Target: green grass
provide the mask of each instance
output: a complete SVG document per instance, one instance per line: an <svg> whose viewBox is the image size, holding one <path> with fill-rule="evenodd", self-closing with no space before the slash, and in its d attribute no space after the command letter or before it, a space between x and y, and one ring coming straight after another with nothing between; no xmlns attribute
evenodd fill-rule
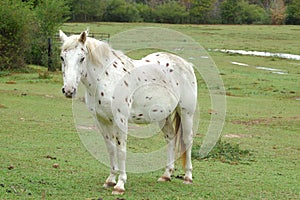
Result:
<svg viewBox="0 0 300 200"><path fill-rule="evenodd" d="M282 59L232 55L215 52L209 52L220 71L227 92L227 115L221 141L210 158L202 160L197 159L197 152L208 127L210 116L210 99L204 82L199 76L199 97L201 117L201 125L195 136L195 143L193 151L194 184L190 186L184 185L179 178L183 173L178 162L172 183L156 183L163 170L139 174L129 173L125 196L118 198L133 199L273 199L300 199L300 157L300 101L295 99L300 98L300 62ZM72 101L63 97L61 93L62 80L60 72L46 73L43 68L30 67L29 73L0 72L0 81L0 199L99 199L117 199L111 195L111 189L103 189L102 185L109 172L108 168L92 157L84 147L75 129L72 111ZM272 26L172 25L150 24L149 26L170 28L183 32L208 49L241 49L300 54L300 42L298 38L300 26ZM64 24L62 30L80 32L88 26L92 32L108 32L114 34L131 28L148 26L143 24L96 23L87 24ZM272 74L271 72L255 69L256 65L285 70L289 73L285 75ZM145 150L154 148L161 143L149 142L143 142ZM139 147L133 139L128 147L133 151L139 151ZM249 64L249 67L233 65L232 61ZM60 164L57 169L52 166L56 163ZM137 52L133 56L140 56Z"/></svg>

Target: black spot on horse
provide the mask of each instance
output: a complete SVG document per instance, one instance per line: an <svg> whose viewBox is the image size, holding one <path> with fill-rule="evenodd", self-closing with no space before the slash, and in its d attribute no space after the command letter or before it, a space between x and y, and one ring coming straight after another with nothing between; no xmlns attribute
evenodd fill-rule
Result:
<svg viewBox="0 0 300 200"><path fill-rule="evenodd" d="M118 137L116 137L117 143L119 145L122 143L120 142Z"/></svg>
<svg viewBox="0 0 300 200"><path fill-rule="evenodd" d="M124 80L124 83L126 87L128 87L128 83Z"/></svg>

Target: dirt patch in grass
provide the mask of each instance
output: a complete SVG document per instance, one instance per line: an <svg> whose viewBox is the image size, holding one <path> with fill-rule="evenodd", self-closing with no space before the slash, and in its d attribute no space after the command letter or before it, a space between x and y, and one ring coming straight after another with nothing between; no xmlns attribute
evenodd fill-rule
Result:
<svg viewBox="0 0 300 200"><path fill-rule="evenodd" d="M239 134L227 134L222 137L229 138L242 138L251 137L249 135Z"/></svg>
<svg viewBox="0 0 300 200"><path fill-rule="evenodd" d="M286 117L280 117L274 116L271 118L265 118L250 120L246 121L240 120L235 120L231 122L234 124L239 124L248 126L259 125L263 124L264 125L273 123L281 121L287 121L296 120L300 120L300 116Z"/></svg>
<svg viewBox="0 0 300 200"><path fill-rule="evenodd" d="M0 109L3 108L7 108L7 107L1 104L0 105Z"/></svg>

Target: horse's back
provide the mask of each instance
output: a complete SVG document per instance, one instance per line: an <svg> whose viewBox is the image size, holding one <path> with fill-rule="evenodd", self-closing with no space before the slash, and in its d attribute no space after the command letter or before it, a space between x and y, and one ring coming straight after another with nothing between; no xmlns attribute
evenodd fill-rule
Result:
<svg viewBox="0 0 300 200"><path fill-rule="evenodd" d="M179 100L182 105L180 106L187 108L191 108L189 109L192 113L195 108L197 100L197 81L196 76L194 72L193 65L181 57L174 54L163 52L158 52L156 53L152 53L145 57L141 60L145 63L151 63L158 64L165 67L167 70L172 72L172 77L178 89L179 96Z"/></svg>

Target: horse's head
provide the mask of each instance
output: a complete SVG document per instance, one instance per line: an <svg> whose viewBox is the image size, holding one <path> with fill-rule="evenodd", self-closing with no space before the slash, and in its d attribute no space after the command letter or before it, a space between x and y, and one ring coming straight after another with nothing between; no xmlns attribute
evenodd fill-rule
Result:
<svg viewBox="0 0 300 200"><path fill-rule="evenodd" d="M62 64L62 68L63 78L64 84L62 88L62 92L66 97L71 98L75 95L80 80L83 73L84 67L86 64L86 57L88 52L86 46L86 41L88 32L86 31L81 33L79 36L77 35L68 36L60 30L59 33L60 39L63 43L60 56Z"/></svg>

